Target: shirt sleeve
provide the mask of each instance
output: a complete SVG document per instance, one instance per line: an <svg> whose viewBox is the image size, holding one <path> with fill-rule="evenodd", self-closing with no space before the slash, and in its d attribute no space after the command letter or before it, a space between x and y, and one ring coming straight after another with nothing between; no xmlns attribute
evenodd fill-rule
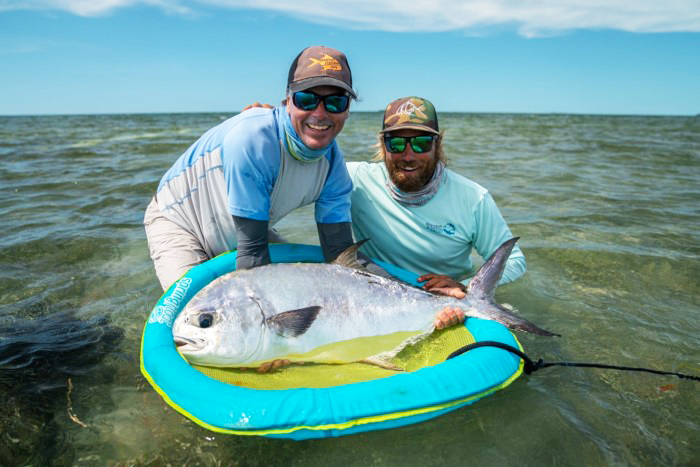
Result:
<svg viewBox="0 0 700 467"><path fill-rule="evenodd" d="M342 252L353 245L353 240L351 226L348 221L343 223L317 223L317 228L320 244L326 261L331 262L337 258Z"/></svg>
<svg viewBox="0 0 700 467"><path fill-rule="evenodd" d="M237 247L236 269L239 270L265 265L271 263L268 246L268 222L233 216L237 237Z"/></svg>
<svg viewBox="0 0 700 467"><path fill-rule="evenodd" d="M361 163L362 162L346 162L345 164L350 177L353 184L354 186L355 176L357 171Z"/></svg>
<svg viewBox="0 0 700 467"><path fill-rule="evenodd" d="M279 170L280 155L279 142L272 125L261 125L252 119L266 118L261 116L252 116L230 129L224 138L222 149L222 157L228 192L228 209L232 215L256 220L269 221L270 198Z"/></svg>
<svg viewBox="0 0 700 467"><path fill-rule="evenodd" d="M498 247L513 236L494 201L490 194L486 193L476 207L474 223L476 229L473 243L478 253L484 260L488 260ZM526 269L525 258L519 246L515 245L506 263L499 285L513 281L523 275Z"/></svg>
<svg viewBox="0 0 700 467"><path fill-rule="evenodd" d="M330 169L324 186L318 199L315 204L315 219L317 223L339 223L351 221L350 208L350 200L352 188L352 183L341 152L335 143L331 150Z"/></svg>

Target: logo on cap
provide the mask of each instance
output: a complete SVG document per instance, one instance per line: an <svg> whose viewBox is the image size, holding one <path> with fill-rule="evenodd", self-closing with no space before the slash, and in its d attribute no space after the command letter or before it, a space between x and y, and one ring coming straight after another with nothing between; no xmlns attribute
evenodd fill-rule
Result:
<svg viewBox="0 0 700 467"><path fill-rule="evenodd" d="M311 67L315 65L318 65L322 67L322 71L330 70L335 71L341 71L342 67L338 61L334 58L326 54L322 58L318 59L310 58L308 59L312 62L307 68Z"/></svg>
<svg viewBox="0 0 700 467"><path fill-rule="evenodd" d="M417 106L414 102L414 100L408 100L401 105L394 113L385 119L385 126L396 125L408 122L422 123L424 121L428 119L427 115L424 113L425 107L422 102L415 100L421 105ZM389 123L392 118L398 119L393 123Z"/></svg>

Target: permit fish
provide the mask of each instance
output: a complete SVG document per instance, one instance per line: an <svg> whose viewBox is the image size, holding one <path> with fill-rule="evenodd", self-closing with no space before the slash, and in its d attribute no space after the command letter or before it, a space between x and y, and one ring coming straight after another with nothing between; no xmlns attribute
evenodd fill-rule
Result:
<svg viewBox="0 0 700 467"><path fill-rule="evenodd" d="M483 265L469 283L466 297L462 300L432 293L400 281L374 275L363 268L357 260L357 250L363 242L359 242L342 253L334 263L278 263L228 273L213 281L196 294L176 318L173 328L173 336L179 351L191 363L208 366L231 367L255 367L275 359L323 363L347 363L373 358L387 361L407 343L433 331L436 314L448 305L463 308L466 316L498 321L513 330L524 331L546 336L558 335L532 324L494 301L494 292L518 236L503 243Z"/></svg>

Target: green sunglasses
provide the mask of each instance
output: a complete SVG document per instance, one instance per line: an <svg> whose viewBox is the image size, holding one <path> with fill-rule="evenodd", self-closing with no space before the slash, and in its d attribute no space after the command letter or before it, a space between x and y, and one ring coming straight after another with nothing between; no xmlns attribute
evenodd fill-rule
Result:
<svg viewBox="0 0 700 467"><path fill-rule="evenodd" d="M292 93L292 99L295 106L300 109L306 111L310 111L316 109L320 102L323 101L326 110L330 113L341 113L348 109L350 97L346 94L338 94L322 96L310 91L300 91Z"/></svg>
<svg viewBox="0 0 700 467"><path fill-rule="evenodd" d="M410 142L411 147L415 153L424 153L430 151L432 148L435 136L429 135L424 135L409 137L405 137L385 135L384 140L386 150L391 153L403 153L405 150L408 142Z"/></svg>

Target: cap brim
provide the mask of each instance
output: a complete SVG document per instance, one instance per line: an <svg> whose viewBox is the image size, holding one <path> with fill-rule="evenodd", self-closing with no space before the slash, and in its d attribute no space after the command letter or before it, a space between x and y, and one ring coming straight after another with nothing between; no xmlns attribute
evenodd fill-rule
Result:
<svg viewBox="0 0 700 467"><path fill-rule="evenodd" d="M348 85L344 82L334 77L313 77L288 84L288 90L292 92L302 91L313 87L322 86L329 86L338 87L348 92L353 98L357 98L355 91Z"/></svg>
<svg viewBox="0 0 700 467"><path fill-rule="evenodd" d="M394 131L408 129L412 129L439 135L439 131L437 131L429 127L420 125L410 124L404 125L394 125L390 127L381 130L379 133L382 134Z"/></svg>

